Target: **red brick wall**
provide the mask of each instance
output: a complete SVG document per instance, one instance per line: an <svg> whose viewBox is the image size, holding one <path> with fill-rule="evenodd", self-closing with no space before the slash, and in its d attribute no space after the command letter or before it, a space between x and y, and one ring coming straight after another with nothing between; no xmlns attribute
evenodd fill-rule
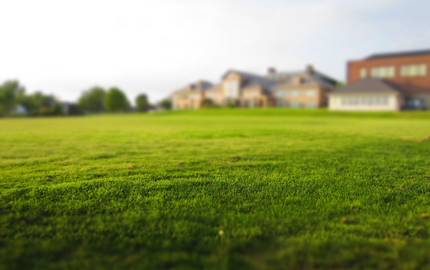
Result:
<svg viewBox="0 0 430 270"><path fill-rule="evenodd" d="M360 71L363 67L367 69L368 77L370 77L370 69L374 67L378 67L393 66L396 68L395 73L395 77L388 79L400 84L411 86L415 88L424 89L428 89L430 92L430 55L426 55L422 56L411 56L376 59L367 60L349 61L347 68L347 80L349 84L361 79L360 75ZM404 77L400 75L402 65L413 65L416 64L427 64L427 76L423 77Z"/></svg>

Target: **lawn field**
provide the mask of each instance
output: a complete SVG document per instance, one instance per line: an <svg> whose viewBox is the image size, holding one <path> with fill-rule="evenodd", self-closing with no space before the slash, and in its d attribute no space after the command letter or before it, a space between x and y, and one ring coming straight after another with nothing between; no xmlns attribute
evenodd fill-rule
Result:
<svg viewBox="0 0 430 270"><path fill-rule="evenodd" d="M213 109L208 111L96 116L72 118L0 119L0 269L345 269L430 269L430 112L389 113L331 113L326 111Z"/></svg>

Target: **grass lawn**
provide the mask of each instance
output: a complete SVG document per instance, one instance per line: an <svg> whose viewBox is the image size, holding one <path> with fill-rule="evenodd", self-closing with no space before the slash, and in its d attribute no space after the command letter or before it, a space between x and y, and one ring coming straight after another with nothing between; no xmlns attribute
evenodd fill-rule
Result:
<svg viewBox="0 0 430 270"><path fill-rule="evenodd" d="M141 115L114 115L71 118L31 119L0 119L0 269L107 269L277 269L350 268L417 269L430 268L430 112L389 113L331 113L326 111L266 110L231 110L230 109Z"/></svg>

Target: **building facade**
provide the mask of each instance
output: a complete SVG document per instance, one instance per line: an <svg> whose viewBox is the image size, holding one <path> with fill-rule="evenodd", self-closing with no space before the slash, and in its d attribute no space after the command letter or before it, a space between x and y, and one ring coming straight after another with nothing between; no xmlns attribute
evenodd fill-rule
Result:
<svg viewBox="0 0 430 270"><path fill-rule="evenodd" d="M204 87L192 87L188 86L181 90L174 93L172 97L173 105L174 109L197 109L209 104L216 106L255 107L273 107L277 106L282 107L311 108L326 107L328 100L328 93L334 90L337 84L336 80L329 77L309 66L305 70L296 72L278 72L271 67L265 76L236 70L228 70L222 77L219 83L206 88Z"/></svg>
<svg viewBox="0 0 430 270"><path fill-rule="evenodd" d="M305 72L291 73L274 73L271 77L275 79L277 83L273 91L276 102L278 107L309 108L319 108L326 107L328 102L328 94L335 89L338 83L337 81L318 72L311 66L308 66Z"/></svg>
<svg viewBox="0 0 430 270"><path fill-rule="evenodd" d="M213 87L213 84L207 81L202 80L188 85L183 88L176 91L172 94L172 103L173 109L179 110L184 109L196 109L200 108L204 106L205 98L205 92Z"/></svg>
<svg viewBox="0 0 430 270"><path fill-rule="evenodd" d="M351 84L330 93L329 104L329 109L337 111L400 111L404 106L404 98L400 90L394 85L389 82L382 79L373 78L369 78L354 82Z"/></svg>
<svg viewBox="0 0 430 270"><path fill-rule="evenodd" d="M347 68L347 81L349 85L368 78L381 79L393 84L398 88L403 96L405 101L403 105L405 109L430 109L430 50L423 50L421 51L404 52L398 53L376 54L361 60L349 61Z"/></svg>

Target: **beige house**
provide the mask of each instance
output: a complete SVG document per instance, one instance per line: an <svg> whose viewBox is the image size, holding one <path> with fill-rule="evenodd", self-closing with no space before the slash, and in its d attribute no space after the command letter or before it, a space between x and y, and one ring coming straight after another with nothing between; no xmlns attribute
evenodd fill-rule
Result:
<svg viewBox="0 0 430 270"><path fill-rule="evenodd" d="M215 85L205 82L205 84L199 83L191 85L174 93L172 100L174 109L195 109L200 108L206 104L221 106L254 107L270 107L274 106L289 107L311 107L313 108L326 106L327 102L327 93L335 89L337 81L313 69L313 67L309 67L303 71L295 72L278 72L271 67L266 75L260 75L234 70L227 71L222 77L221 82Z"/></svg>
<svg viewBox="0 0 430 270"><path fill-rule="evenodd" d="M381 79L365 79L352 84L330 93L329 98L329 109L337 111L398 111L402 109L404 105L404 97L401 91L398 87L391 83Z"/></svg>
<svg viewBox="0 0 430 270"><path fill-rule="evenodd" d="M197 109L202 107L205 101L206 96L205 92L209 89L213 87L212 83L202 80L195 83L190 84L183 88L173 93L172 96L173 109L179 110L182 109Z"/></svg>
<svg viewBox="0 0 430 270"><path fill-rule="evenodd" d="M310 65L304 72L272 74L272 76L277 82L277 83L273 91L277 106L282 107L307 108L317 108L326 107L328 102L328 93L334 90L337 84L337 81L325 75L314 70Z"/></svg>
<svg viewBox="0 0 430 270"><path fill-rule="evenodd" d="M274 103L270 92L275 84L275 82L266 77L250 73L232 70L226 73L222 78L221 87L222 91L222 102L218 105L233 105L241 107L265 107L272 106Z"/></svg>

